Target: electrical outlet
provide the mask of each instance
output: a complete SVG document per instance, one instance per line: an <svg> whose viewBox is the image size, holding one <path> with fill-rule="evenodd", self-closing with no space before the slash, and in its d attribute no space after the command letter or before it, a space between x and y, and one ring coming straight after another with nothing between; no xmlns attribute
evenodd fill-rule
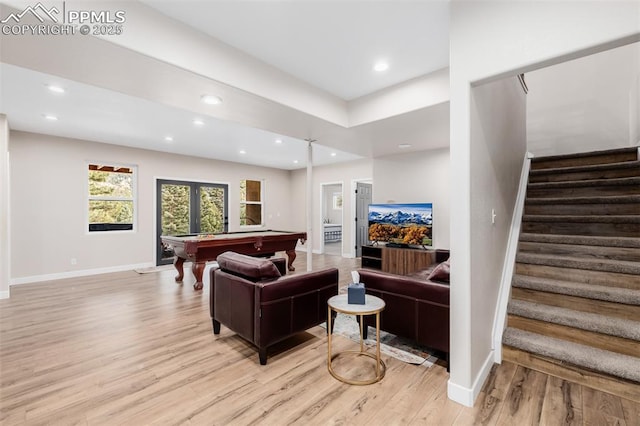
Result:
<svg viewBox="0 0 640 426"><path fill-rule="evenodd" d="M75 258L71 258L70 262L72 266L73 265L76 265L77 263L77 259Z"/></svg>

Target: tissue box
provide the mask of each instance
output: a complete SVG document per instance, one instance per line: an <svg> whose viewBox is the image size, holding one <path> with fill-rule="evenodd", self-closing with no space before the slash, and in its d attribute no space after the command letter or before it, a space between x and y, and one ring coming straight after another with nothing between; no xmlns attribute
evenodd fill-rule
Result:
<svg viewBox="0 0 640 426"><path fill-rule="evenodd" d="M348 304L361 304L361 305L365 304L365 285L362 283L353 283L348 285L347 293L348 297Z"/></svg>

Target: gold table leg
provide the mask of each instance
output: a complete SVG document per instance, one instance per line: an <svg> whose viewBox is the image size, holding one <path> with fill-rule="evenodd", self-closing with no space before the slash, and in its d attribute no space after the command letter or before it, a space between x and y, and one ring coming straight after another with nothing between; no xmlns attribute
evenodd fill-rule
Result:
<svg viewBox="0 0 640 426"><path fill-rule="evenodd" d="M376 354L367 353L364 348L363 331L364 316L360 314L360 351L351 350L342 352L332 355L332 341L331 320L332 308L328 307L327 327L328 337L328 357L327 362L328 370L333 377L345 383L355 385L366 385L375 383L381 380L384 376L386 372L386 364L381 360L380 343L380 315L378 311L376 314L376 340L377 338ZM332 361L337 357L345 354L353 354L357 356L366 356L372 358L376 361L376 376L368 380L354 380L343 377L334 371L332 365Z"/></svg>

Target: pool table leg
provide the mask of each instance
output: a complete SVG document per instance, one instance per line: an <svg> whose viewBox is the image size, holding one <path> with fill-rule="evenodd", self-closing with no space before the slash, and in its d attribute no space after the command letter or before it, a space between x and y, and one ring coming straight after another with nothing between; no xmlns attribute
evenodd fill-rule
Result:
<svg viewBox="0 0 640 426"><path fill-rule="evenodd" d="M200 290L203 288L203 284L202 280L203 274L206 264L206 262L193 262L192 265L192 271L196 279L196 281L193 286L195 290Z"/></svg>
<svg viewBox="0 0 640 426"><path fill-rule="evenodd" d="M288 257L288 270L291 271L295 271L295 267L292 265L297 255L296 254L295 249L293 250L287 250L286 253Z"/></svg>
<svg viewBox="0 0 640 426"><path fill-rule="evenodd" d="M174 278L176 282L180 283L183 281L184 273L183 265L184 263L184 259L178 256L175 256L174 262L174 266L179 274Z"/></svg>

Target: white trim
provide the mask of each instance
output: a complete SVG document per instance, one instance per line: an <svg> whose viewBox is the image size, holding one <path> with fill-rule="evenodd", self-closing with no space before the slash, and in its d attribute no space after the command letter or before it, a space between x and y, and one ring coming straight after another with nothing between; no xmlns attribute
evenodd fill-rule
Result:
<svg viewBox="0 0 640 426"><path fill-rule="evenodd" d="M501 282L498 297L498 301L494 315L493 329L492 334L492 346L495 356L494 362L501 363L502 359L502 337L506 324L507 306L509 302L511 287L515 266L515 261L517 253L521 227L522 218L526 196L532 154L527 152L524 159L520 179L518 192L513 212L510 231L502 272Z"/></svg>
<svg viewBox="0 0 640 426"><path fill-rule="evenodd" d="M10 297L10 292L8 291L1 291L0 294L0 300L5 299L9 299Z"/></svg>
<svg viewBox="0 0 640 426"><path fill-rule="evenodd" d="M449 399L468 407L473 407L476 399L482 389L486 380L490 373L494 363L493 360L494 356L493 351L490 351L471 388L467 388L453 383L449 378L447 389L447 395Z"/></svg>
<svg viewBox="0 0 640 426"><path fill-rule="evenodd" d="M469 389L461 386L454 383L449 380L447 384L447 395L449 399L453 401L463 405L467 407L473 407L473 402L472 391Z"/></svg>
<svg viewBox="0 0 640 426"><path fill-rule="evenodd" d="M156 265L152 262L148 262L139 264L123 265L100 268L81 270L63 272L25 277L11 279L10 285L19 285L39 282L71 278L87 276L108 273L135 270L133 269L152 267Z"/></svg>
<svg viewBox="0 0 640 426"><path fill-rule="evenodd" d="M356 258L356 251L355 247L357 243L357 228L355 225L356 210L357 196L356 197L357 184L360 183L371 184L372 188L372 202L373 200L373 193L374 191L373 178L361 178L357 179L351 179L351 210L350 214L351 228L351 243L349 249L346 253L345 257L350 258Z"/></svg>
<svg viewBox="0 0 640 426"><path fill-rule="evenodd" d="M320 210L319 219L320 223L319 228L320 232L320 249L316 251L317 250L312 251L315 253L322 254L325 252L324 227L324 218L323 212L325 205L325 186L338 185L341 187L340 194L342 194L343 200L343 208L341 208L341 224L343 231L344 229L344 181L335 181L333 182L326 182L320 183ZM342 258L344 251L344 234L341 239L341 247L340 254Z"/></svg>

